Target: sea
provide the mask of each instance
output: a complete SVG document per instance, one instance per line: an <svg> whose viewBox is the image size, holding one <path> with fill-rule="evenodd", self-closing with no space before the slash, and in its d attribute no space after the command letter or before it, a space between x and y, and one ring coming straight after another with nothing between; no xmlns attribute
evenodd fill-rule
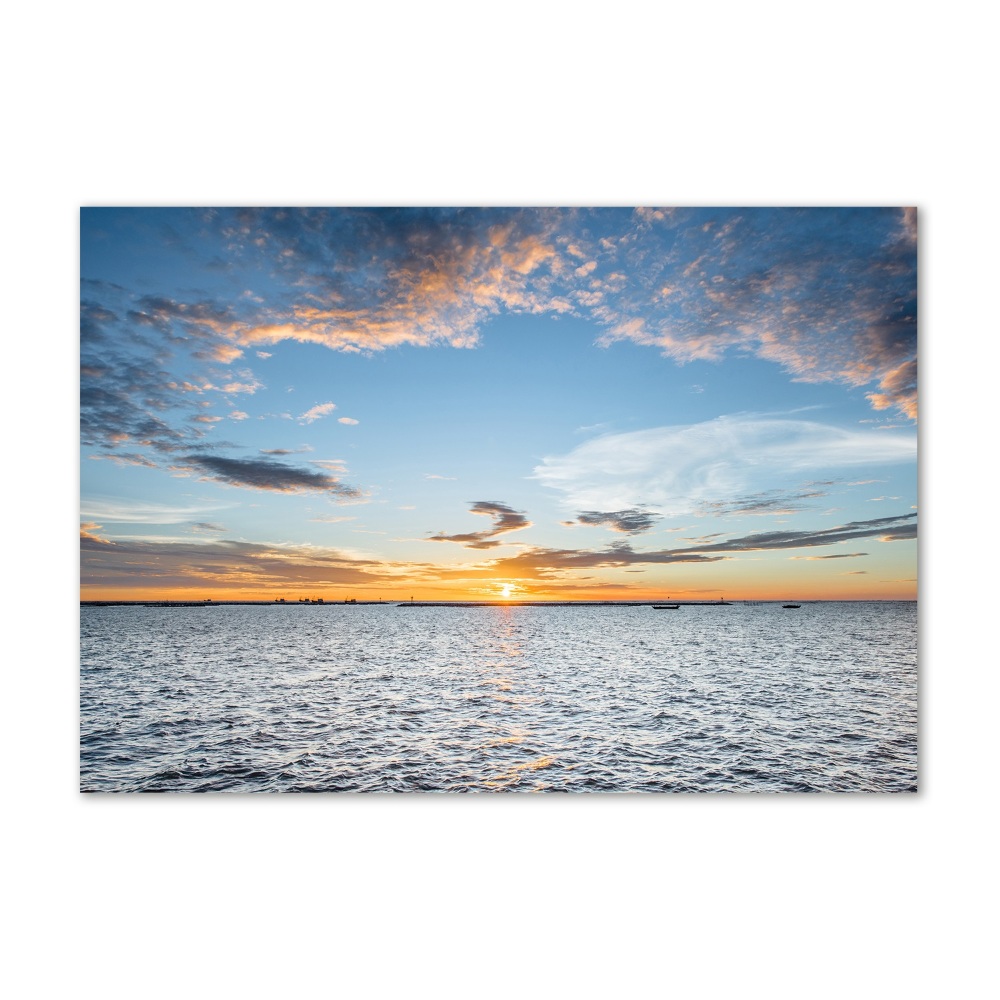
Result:
<svg viewBox="0 0 1000 1000"><path fill-rule="evenodd" d="M396 604L290 604L175 606L81 606L80 723L80 789L86 792L132 792L853 793L916 792L918 785L918 623L916 602L807 602L792 610L766 601L655 609L649 606L400 606Z"/></svg>

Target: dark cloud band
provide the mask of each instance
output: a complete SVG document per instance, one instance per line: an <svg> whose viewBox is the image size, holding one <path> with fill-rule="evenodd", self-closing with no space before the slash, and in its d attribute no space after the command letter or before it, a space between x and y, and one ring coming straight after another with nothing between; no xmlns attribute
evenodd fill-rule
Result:
<svg viewBox="0 0 1000 1000"><path fill-rule="evenodd" d="M301 492L327 492L342 498L356 499L362 497L361 490L343 484L337 479L323 473L299 469L266 459L235 459L205 454L193 454L185 457L183 465L216 481L239 487L288 493Z"/></svg>

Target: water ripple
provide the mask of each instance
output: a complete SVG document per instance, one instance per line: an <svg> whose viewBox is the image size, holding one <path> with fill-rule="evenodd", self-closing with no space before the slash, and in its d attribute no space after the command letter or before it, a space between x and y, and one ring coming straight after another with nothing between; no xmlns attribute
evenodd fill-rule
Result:
<svg viewBox="0 0 1000 1000"><path fill-rule="evenodd" d="M81 789L88 791L233 791L736 792L913 791L917 783L916 605L888 603L804 605L794 616L769 605L693 608L683 616L660 616L643 607L395 609L391 606L321 607L222 606L196 610L129 607L81 609Z"/></svg>

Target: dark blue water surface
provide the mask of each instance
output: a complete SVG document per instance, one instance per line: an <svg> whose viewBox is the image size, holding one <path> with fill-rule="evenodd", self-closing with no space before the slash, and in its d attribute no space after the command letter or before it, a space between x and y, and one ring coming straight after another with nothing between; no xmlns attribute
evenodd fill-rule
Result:
<svg viewBox="0 0 1000 1000"><path fill-rule="evenodd" d="M917 786L917 604L910 602L820 603L786 611L779 604L688 606L665 612L641 606L404 608L388 605L291 605L180 607L81 607L81 789L88 791L748 791L915 791Z"/></svg>

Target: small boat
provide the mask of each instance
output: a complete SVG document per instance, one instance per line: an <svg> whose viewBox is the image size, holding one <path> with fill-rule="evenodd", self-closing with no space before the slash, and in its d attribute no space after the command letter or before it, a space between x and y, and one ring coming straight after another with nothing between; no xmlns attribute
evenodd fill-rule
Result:
<svg viewBox="0 0 1000 1000"><path fill-rule="evenodd" d="M651 607L655 610L664 610L668 609L673 610L680 608L678 604L669 604L667 605L654 605Z"/></svg>
<svg viewBox="0 0 1000 1000"><path fill-rule="evenodd" d="M796 609L802 606L798 604L783 604L781 608L788 609Z"/></svg>

